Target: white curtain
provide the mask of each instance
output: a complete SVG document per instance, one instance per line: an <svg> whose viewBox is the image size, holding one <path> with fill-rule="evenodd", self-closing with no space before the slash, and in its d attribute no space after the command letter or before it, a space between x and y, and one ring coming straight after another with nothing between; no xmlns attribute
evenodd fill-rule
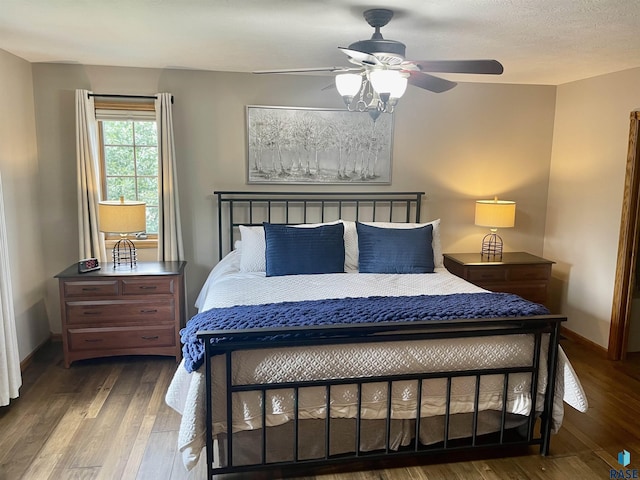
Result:
<svg viewBox="0 0 640 480"><path fill-rule="evenodd" d="M175 150L173 128L171 93L159 93L156 98L155 106L158 136L158 149L160 165L159 172L159 184L160 188L159 211L158 254L158 260L165 261L183 260L184 256L179 208Z"/></svg>
<svg viewBox="0 0 640 480"><path fill-rule="evenodd" d="M76 143L78 186L79 253L80 259L93 257L102 262L107 261L104 239L104 234L99 231L98 216L98 203L100 199L100 177L98 131L93 97L89 97L89 91L78 89L76 93Z"/></svg>
<svg viewBox="0 0 640 480"><path fill-rule="evenodd" d="M19 397L19 389L22 383L21 376L19 354L18 350L10 270L10 259L8 250L4 208L3 191L0 176L0 406L9 405L11 399Z"/></svg>

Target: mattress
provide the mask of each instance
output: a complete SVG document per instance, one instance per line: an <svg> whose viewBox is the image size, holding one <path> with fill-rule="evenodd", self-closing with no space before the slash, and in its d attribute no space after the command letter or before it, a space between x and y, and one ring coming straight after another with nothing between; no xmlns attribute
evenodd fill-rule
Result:
<svg viewBox="0 0 640 480"><path fill-rule="evenodd" d="M234 354L234 383L297 381L433 371L460 371L469 369L529 365L532 357L533 341L527 334L493 337L386 343L382 345L339 345L309 348L272 349L268 348ZM240 272L240 254L234 250L213 269L195 304L200 311L218 307L333 298L380 296L407 296L427 294L477 293L486 291L451 274L445 268L436 268L433 274L364 274L354 273L268 277L262 272ZM205 442L204 398L205 380L201 370L189 374L181 363L166 394L166 403L182 415L179 444L185 466L189 469L196 465ZM395 382L391 393L394 419L413 419L420 400L422 416L442 415L445 411L446 380L425 380L421 400L417 399L417 381ZM558 359L559 371L553 415L553 429L559 429L563 416L563 398L580 411L586 411L587 401L579 382L562 350ZM246 392L234 396L233 432L262 428L261 401L256 393ZM526 373L510 374L508 382L507 412L526 416L535 405L530 395L530 375ZM267 394L266 426L285 425L294 415L293 390L280 390ZM221 358L216 356L213 360L214 434L226 433L226 425L221 415L227 405L223 382L225 365ZM363 419L376 420L385 418L388 392L386 384L374 383L363 387ZM355 384L331 388L330 413L333 418L353 418L357 409ZM327 402L325 388L310 387L301 390L299 412L300 419L325 418ZM451 413L467 413L474 410L475 377L460 377L453 380ZM502 408L502 376L482 376L480 393L480 409L498 410ZM542 394L546 387L546 364L542 362L538 379L539 397L535 403L536 411L542 411Z"/></svg>

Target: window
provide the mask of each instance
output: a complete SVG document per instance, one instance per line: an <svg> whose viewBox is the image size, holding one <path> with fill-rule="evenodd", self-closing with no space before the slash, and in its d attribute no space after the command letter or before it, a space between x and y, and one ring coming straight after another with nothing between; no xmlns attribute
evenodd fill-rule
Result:
<svg viewBox="0 0 640 480"><path fill-rule="evenodd" d="M157 130L153 105L144 104L140 105L102 105L96 102L96 114L99 124L100 137L103 198L107 200L118 200L121 196L128 200L144 201L146 205L146 233L152 238L157 238L158 228L158 208L159 202Z"/></svg>

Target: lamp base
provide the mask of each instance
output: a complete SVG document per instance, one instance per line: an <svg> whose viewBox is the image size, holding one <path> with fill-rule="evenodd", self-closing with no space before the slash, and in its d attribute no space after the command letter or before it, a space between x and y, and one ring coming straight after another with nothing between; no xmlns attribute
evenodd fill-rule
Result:
<svg viewBox="0 0 640 480"><path fill-rule="evenodd" d="M112 253L114 269L118 266L128 264L132 268L136 265L137 257L136 248L133 242L126 238L122 238L114 245Z"/></svg>
<svg viewBox="0 0 640 480"><path fill-rule="evenodd" d="M481 256L501 260L503 255L503 242L500 236L493 232L488 234L483 238Z"/></svg>

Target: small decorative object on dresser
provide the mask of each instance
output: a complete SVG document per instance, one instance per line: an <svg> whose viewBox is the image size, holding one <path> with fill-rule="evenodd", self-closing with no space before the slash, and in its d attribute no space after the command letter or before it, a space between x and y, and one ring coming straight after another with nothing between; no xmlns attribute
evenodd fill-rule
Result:
<svg viewBox="0 0 640 480"><path fill-rule="evenodd" d="M72 362L83 359L120 355L162 355L175 356L178 362L181 358L181 347L179 330L185 325L184 272L186 262L139 262L134 270L114 270L111 264L102 269L79 274L77 262L55 276L59 281L63 344L65 367L69 367Z"/></svg>
<svg viewBox="0 0 640 480"><path fill-rule="evenodd" d="M488 259L480 253L460 253L444 254L444 266L452 273L474 284L491 291L513 293L531 301L547 306L549 285L553 261L548 260L525 252L504 252L501 260Z"/></svg>
<svg viewBox="0 0 640 480"><path fill-rule="evenodd" d="M86 258L88 259L83 259L78 262L78 273L85 273L96 270L100 269L99 261L95 258Z"/></svg>

